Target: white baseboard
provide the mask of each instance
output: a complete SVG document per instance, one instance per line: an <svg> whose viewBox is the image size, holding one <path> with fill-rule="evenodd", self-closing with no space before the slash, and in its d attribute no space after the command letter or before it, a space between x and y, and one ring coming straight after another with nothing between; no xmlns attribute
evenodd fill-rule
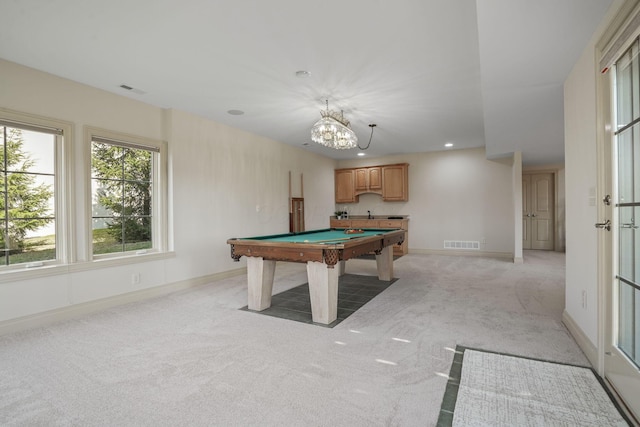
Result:
<svg viewBox="0 0 640 427"><path fill-rule="evenodd" d="M172 283L97 300L73 305L0 322L0 336L6 334L43 326L100 311L113 307L129 303L157 297L183 290L204 285L227 278L244 274L248 271L245 266L242 268Z"/></svg>
<svg viewBox="0 0 640 427"><path fill-rule="evenodd" d="M598 353L597 348L586 335L565 309L562 315L562 321L569 331L593 367L598 367Z"/></svg>
<svg viewBox="0 0 640 427"><path fill-rule="evenodd" d="M493 252L489 251L469 250L441 249L417 249L409 248L409 253L412 254L440 255L463 256L489 257L494 258L505 258L514 259L514 254L507 252Z"/></svg>

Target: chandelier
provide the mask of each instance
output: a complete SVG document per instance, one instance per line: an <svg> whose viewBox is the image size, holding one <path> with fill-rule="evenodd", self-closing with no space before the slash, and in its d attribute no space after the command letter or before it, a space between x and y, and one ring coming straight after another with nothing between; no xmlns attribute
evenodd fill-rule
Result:
<svg viewBox="0 0 640 427"><path fill-rule="evenodd" d="M312 141L328 147L336 149L350 149L355 148L358 144L358 139L355 133L351 130L349 121L345 119L342 111L339 113L328 108L328 100L326 100L326 111L320 111L322 118L315 123L311 130L311 137Z"/></svg>

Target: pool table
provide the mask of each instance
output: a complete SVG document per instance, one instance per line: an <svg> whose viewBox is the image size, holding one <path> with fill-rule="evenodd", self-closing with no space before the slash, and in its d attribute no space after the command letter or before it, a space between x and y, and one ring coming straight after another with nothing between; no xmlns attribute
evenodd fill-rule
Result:
<svg viewBox="0 0 640 427"><path fill-rule="evenodd" d="M329 324L337 319L338 277L344 273L345 261L373 251L376 255L378 279L388 281L393 278L393 245L404 242L405 230L387 229L360 229L356 230L332 228L306 231L302 232L244 238L234 238L227 240L231 250L231 257L238 262L242 256L247 256L248 298L248 309L261 311L271 306L271 300L276 261L285 261L306 263L312 310L312 318L315 323Z"/></svg>

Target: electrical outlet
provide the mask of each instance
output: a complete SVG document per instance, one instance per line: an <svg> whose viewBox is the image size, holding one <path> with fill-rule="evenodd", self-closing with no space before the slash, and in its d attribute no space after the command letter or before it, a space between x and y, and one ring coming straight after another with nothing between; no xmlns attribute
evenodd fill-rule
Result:
<svg viewBox="0 0 640 427"><path fill-rule="evenodd" d="M140 283L140 273L138 272L136 272L131 275L131 284L135 285Z"/></svg>
<svg viewBox="0 0 640 427"><path fill-rule="evenodd" d="M582 308L585 309L587 308L587 294L586 290L583 290L582 293Z"/></svg>

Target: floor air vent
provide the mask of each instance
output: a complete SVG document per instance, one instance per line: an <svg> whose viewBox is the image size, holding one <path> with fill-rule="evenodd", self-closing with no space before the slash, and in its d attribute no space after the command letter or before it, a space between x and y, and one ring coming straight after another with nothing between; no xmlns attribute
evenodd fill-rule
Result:
<svg viewBox="0 0 640 427"><path fill-rule="evenodd" d="M444 249L454 249L475 250L480 250L480 241L456 241L444 240Z"/></svg>

